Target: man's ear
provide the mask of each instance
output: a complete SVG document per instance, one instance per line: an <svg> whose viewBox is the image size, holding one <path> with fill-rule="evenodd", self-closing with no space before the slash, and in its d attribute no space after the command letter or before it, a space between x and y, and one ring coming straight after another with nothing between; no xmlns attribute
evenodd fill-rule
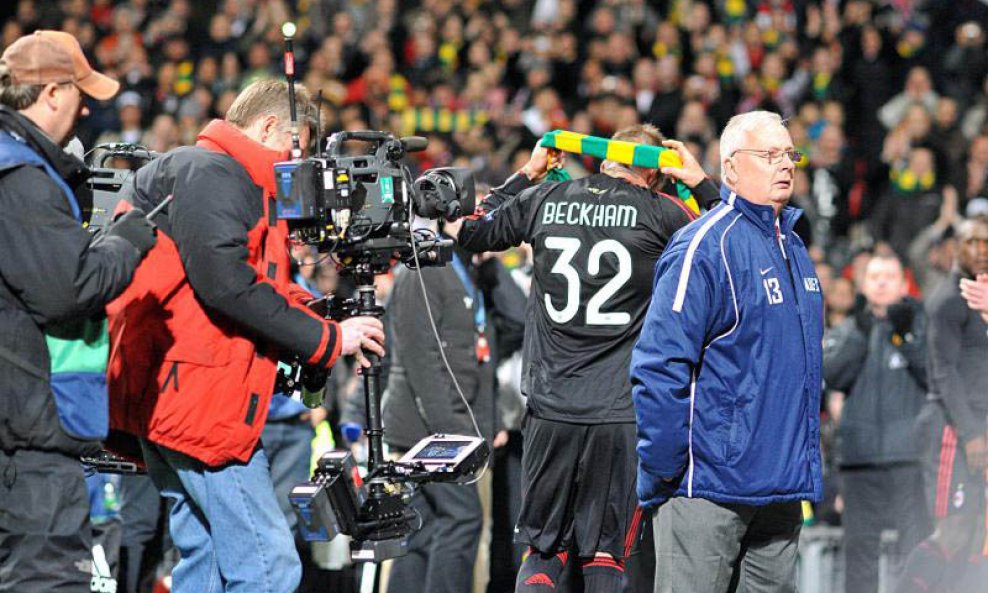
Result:
<svg viewBox="0 0 988 593"><path fill-rule="evenodd" d="M276 115L268 114L259 118L259 128L260 142L263 143L269 138L279 132L280 119Z"/></svg>
<svg viewBox="0 0 988 593"><path fill-rule="evenodd" d="M646 169L647 173L645 179L646 183L651 190L655 192L659 192L665 184L666 178L658 169Z"/></svg>
<svg viewBox="0 0 988 593"><path fill-rule="evenodd" d="M54 111L56 110L61 98L58 95L59 84L55 83L48 83L43 88L38 100L44 104L49 110Z"/></svg>
<svg viewBox="0 0 988 593"><path fill-rule="evenodd" d="M729 157L722 162L722 166L724 173L724 177L727 182L732 185L736 185L738 178L736 170L732 161Z"/></svg>

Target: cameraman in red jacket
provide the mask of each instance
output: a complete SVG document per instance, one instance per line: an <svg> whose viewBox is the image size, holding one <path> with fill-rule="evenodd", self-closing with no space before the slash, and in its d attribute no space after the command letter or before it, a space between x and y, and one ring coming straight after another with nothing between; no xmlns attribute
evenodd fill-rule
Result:
<svg viewBox="0 0 988 593"><path fill-rule="evenodd" d="M171 194L173 201L158 219L160 241L137 271L131 287L109 307L112 346L110 364L111 428L140 436L149 473L164 497L173 499L169 530L182 558L173 573L173 592L229 591L292 592L299 583L301 568L289 529L275 497L266 457L259 441L273 391L278 360L292 353L312 367L330 368L340 354L354 354L367 366L360 349L383 355L384 330L378 320L361 316L338 323L320 318L305 306L309 293L290 283L287 225L276 218L274 163L288 159L291 146L288 87L284 81L261 80L244 89L231 106L225 120L212 121L200 133L196 147L177 148L139 170L127 191L132 204L149 211ZM305 89L296 89L297 112L303 122L313 126L316 111ZM311 130L301 127L301 144L307 146Z"/></svg>

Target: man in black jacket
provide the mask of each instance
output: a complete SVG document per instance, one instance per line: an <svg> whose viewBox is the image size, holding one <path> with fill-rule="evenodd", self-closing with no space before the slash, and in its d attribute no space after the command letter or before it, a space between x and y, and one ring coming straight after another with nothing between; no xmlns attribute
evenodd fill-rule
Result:
<svg viewBox="0 0 988 593"><path fill-rule="evenodd" d="M988 542L986 538L986 500L988 455L988 324L980 312L969 307L960 288L961 280L972 280L988 272L988 217L964 220L958 227L959 251L955 268L927 300L928 330L928 364L930 399L922 411L918 425L921 437L920 446L925 452L924 471L927 499L936 527L935 533L914 550L907 564L897 593L939 590L961 593L982 592L988 575Z"/></svg>
<svg viewBox="0 0 988 593"><path fill-rule="evenodd" d="M469 251L502 250L525 241L534 249L534 276L529 301L523 351L522 389L528 408L523 424L523 501L515 540L531 547L515 584L519 593L554 589L572 550L580 566L586 593L620 591L624 580L624 562L634 542L641 517L635 498L636 432L628 364L649 303L654 267L671 235L695 217L678 199L655 193L664 180L658 170L627 167L612 161L603 161L600 174L576 180L531 186L548 173L548 154L545 148L537 148L526 166L489 195L480 206L487 213L466 220L457 241ZM667 141L664 146L677 149L686 166L671 172L684 180L705 204L719 197L715 186L707 180L697 162L679 142ZM618 131L612 139L660 146L665 139L653 125L636 125Z"/></svg>
<svg viewBox="0 0 988 593"><path fill-rule="evenodd" d="M845 392L847 397L839 422L838 454L844 503L845 547L845 588L848 593L877 591L880 536L883 529L897 529L901 549L908 552L930 532L930 525L923 498L921 453L913 428L926 396L926 370L925 319L919 304L906 298L907 286L903 265L895 255L875 255L867 263L861 290L867 302L858 312L827 335L824 342L824 376L829 388Z"/></svg>
<svg viewBox="0 0 988 593"><path fill-rule="evenodd" d="M49 346L57 336L68 337L74 324L91 318L100 328L105 304L124 290L141 258L155 243L154 230L139 210L126 214L95 241L82 227L86 201L82 188L88 173L83 163L60 149L71 137L78 118L87 114L82 94L105 101L117 93L118 83L91 69L77 41L62 32L40 31L11 43L0 59L0 409L0 591L36 592L89 591L91 561L88 496L78 455L98 452L100 439L106 436L107 408L105 384L88 391L79 381L65 389L54 389ZM89 372L86 382L98 385L102 372Z"/></svg>
<svg viewBox="0 0 988 593"><path fill-rule="evenodd" d="M459 250L447 266L423 268L417 272L399 268L387 312L393 341L387 391L383 409L384 438L394 451L407 451L421 439L434 433L478 435L498 448L506 442L507 432L498 432L498 417L494 399L496 367L492 350L495 339L490 303L484 298L470 254ZM483 517L477 485L431 484L424 486L412 501L422 518L422 528L411 536L408 555L395 560L390 577L389 591L404 593L457 593L470 590ZM462 400L445 365L428 317L427 304L434 318L447 360L466 401ZM444 234L455 238L460 222L444 224ZM427 288L424 298L419 281L424 281Z"/></svg>

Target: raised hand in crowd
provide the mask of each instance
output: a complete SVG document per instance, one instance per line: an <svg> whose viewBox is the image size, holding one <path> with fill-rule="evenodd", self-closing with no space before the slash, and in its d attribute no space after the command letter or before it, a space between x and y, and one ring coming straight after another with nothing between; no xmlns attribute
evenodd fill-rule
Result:
<svg viewBox="0 0 988 593"><path fill-rule="evenodd" d="M975 280L965 279L961 279L960 284L961 293L967 302L970 308L979 312L988 323L988 274L979 274Z"/></svg>

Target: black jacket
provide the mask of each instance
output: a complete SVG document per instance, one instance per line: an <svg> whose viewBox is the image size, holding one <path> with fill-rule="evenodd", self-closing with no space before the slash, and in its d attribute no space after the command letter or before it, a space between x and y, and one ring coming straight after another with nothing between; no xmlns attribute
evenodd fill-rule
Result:
<svg viewBox="0 0 988 593"><path fill-rule="evenodd" d="M921 453L915 431L915 421L926 397L926 322L920 305L910 300L915 316L911 333L906 339L894 339L892 325L888 319L877 319L869 311L858 314L871 325L866 336L855 317L851 317L828 333L824 340L824 377L828 388L843 391L847 395L838 430L838 455L841 466L854 466L919 461Z"/></svg>
<svg viewBox="0 0 988 593"><path fill-rule="evenodd" d="M388 309L391 364L383 410L386 443L398 449L407 450L422 438L434 433L475 435L476 431L443 363L427 315L418 275L422 275L433 315L451 368L474 414L483 437L491 441L497 425L494 380L496 366L494 360L479 365L476 352L474 305L451 263L443 267L425 268L418 272L406 269L398 269ZM496 339L489 305L486 336L493 349Z"/></svg>
<svg viewBox="0 0 988 593"><path fill-rule="evenodd" d="M530 410L537 418L583 424L635 422L628 371L631 354L649 304L656 263L672 235L696 217L678 198L658 194L619 178L598 174L573 180L531 186L523 175L516 174L486 197L480 207L486 214L466 219L458 237L459 246L474 252L502 250L526 241L533 246L533 280L526 311L521 389ZM716 186L706 180L693 191L704 206L719 198Z"/></svg>
<svg viewBox="0 0 988 593"><path fill-rule="evenodd" d="M44 333L45 326L58 322L102 314L105 304L122 292L129 282L140 259L139 251L123 238L106 236L96 243L74 217L67 198L55 181L39 166L12 165L0 169L0 349L0 446L3 450L38 449L77 454L96 451L98 443L71 438L60 426L49 382L50 361ZM88 173L83 163L60 149L28 119L4 107L0 107L0 132L25 141L32 150L47 160L78 196Z"/></svg>
<svg viewBox="0 0 988 593"><path fill-rule="evenodd" d="M928 363L931 396L944 406L949 424L955 428L960 442L965 443L986 433L988 414L988 326L977 312L968 307L959 290L959 280L965 276L955 269L936 289L926 302L926 310L929 317L929 350Z"/></svg>

